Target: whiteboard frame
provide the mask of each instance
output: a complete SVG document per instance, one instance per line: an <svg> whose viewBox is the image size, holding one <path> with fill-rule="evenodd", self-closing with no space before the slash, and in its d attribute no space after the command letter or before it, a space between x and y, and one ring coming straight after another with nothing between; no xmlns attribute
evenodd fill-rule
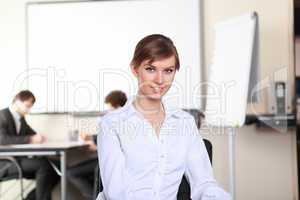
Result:
<svg viewBox="0 0 300 200"><path fill-rule="evenodd" d="M57 0L55 1L51 0L49 1L30 1L25 3L25 60L26 70L27 76L29 73L29 68L30 70L29 61L29 22L28 7L32 5L47 4L58 4L79 3L87 3L85 2L92 3L98 2L115 1L115 2L122 1L140 1L138 0L69 0L71 1L63 0L61 1ZM199 70L200 74L199 79L200 77L200 82L204 81L206 77L205 74L205 63L204 34L204 14L203 10L204 6L203 0L199 0L199 12L200 10L199 17L199 26L198 26L200 30L198 30L200 34L199 39L199 50L200 56L199 54L200 62L200 68ZM90 111L75 111L53 112L35 112L31 114L70 114L83 113L87 116L90 112L93 116L94 113L102 113L102 111L97 110L94 110ZM200 102L199 109L202 113L204 111L206 103L206 99L202 97ZM202 94L205 94L205 89L204 87L200 87L200 91L198 91ZM30 89L29 88L29 79L27 79L26 82L26 88Z"/></svg>

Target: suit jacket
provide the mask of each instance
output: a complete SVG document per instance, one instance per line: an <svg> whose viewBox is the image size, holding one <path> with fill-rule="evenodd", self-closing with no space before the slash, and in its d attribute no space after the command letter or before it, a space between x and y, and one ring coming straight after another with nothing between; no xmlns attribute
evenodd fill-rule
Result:
<svg viewBox="0 0 300 200"><path fill-rule="evenodd" d="M0 110L0 145L17 144L24 144L29 143L30 137L36 133L27 123L24 117L21 118L21 126L19 134L17 134L15 122L12 114L8 108L7 108Z"/></svg>

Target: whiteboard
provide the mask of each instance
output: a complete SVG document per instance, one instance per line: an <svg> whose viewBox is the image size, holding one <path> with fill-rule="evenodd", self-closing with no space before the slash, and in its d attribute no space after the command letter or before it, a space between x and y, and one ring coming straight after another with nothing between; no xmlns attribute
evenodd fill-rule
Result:
<svg viewBox="0 0 300 200"><path fill-rule="evenodd" d="M137 82L131 73L129 65L137 42L147 35L155 33L163 34L171 38L176 45L180 58L181 68L175 79L175 83L164 99L170 106L186 108L199 108L201 104L200 93L201 43L200 4L200 0L143 0L139 1L91 1L75 2L31 3L27 5L27 41L28 87L38 97L32 112L62 112L85 111L97 111L105 109L104 98L112 90L118 89L124 91L128 96L135 95L137 91Z"/></svg>
<svg viewBox="0 0 300 200"><path fill-rule="evenodd" d="M251 69L258 70L256 66L252 65L253 62L253 56L257 50L255 39L257 39L256 34L257 15L253 13L242 15L216 24L215 29L215 46L213 60L212 64L209 69L208 85L207 90L207 99L205 111L205 120L208 125L226 127L239 127L243 125L245 120L246 112Z"/></svg>

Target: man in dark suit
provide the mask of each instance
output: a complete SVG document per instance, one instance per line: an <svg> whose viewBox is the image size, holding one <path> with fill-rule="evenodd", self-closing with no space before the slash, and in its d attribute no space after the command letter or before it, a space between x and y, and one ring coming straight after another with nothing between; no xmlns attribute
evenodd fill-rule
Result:
<svg viewBox="0 0 300 200"><path fill-rule="evenodd" d="M35 102L35 97L31 92L27 90L23 90L18 93L13 100L13 103L7 108L0 111L0 145L19 144L36 144L43 143L46 138L40 134L37 134L27 123L24 117L28 113ZM30 192L26 199L31 200L51 200L51 192L56 183L58 182L59 178L51 166L47 158L39 157L34 158L22 157L18 157L17 160L20 165L22 169L24 179L25 178L32 179L36 179L36 189ZM6 173L7 175L16 174L17 172L16 168L10 167ZM3 160L2 163L0 161L0 168L5 164Z"/></svg>

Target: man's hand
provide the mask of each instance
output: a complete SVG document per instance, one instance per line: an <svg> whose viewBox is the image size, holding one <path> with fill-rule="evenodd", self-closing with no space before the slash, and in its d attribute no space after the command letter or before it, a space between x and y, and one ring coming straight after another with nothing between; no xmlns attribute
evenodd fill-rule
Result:
<svg viewBox="0 0 300 200"><path fill-rule="evenodd" d="M29 140L30 144L40 144L46 141L46 137L40 134L36 134L30 137L30 142Z"/></svg>
<svg viewBox="0 0 300 200"><path fill-rule="evenodd" d="M97 150L97 145L92 141L86 141L85 143L89 144L88 145L88 150L91 152L96 152Z"/></svg>
<svg viewBox="0 0 300 200"><path fill-rule="evenodd" d="M80 136L83 141L88 141L92 140L92 138L91 134L85 133L81 132L83 133L80 133Z"/></svg>

